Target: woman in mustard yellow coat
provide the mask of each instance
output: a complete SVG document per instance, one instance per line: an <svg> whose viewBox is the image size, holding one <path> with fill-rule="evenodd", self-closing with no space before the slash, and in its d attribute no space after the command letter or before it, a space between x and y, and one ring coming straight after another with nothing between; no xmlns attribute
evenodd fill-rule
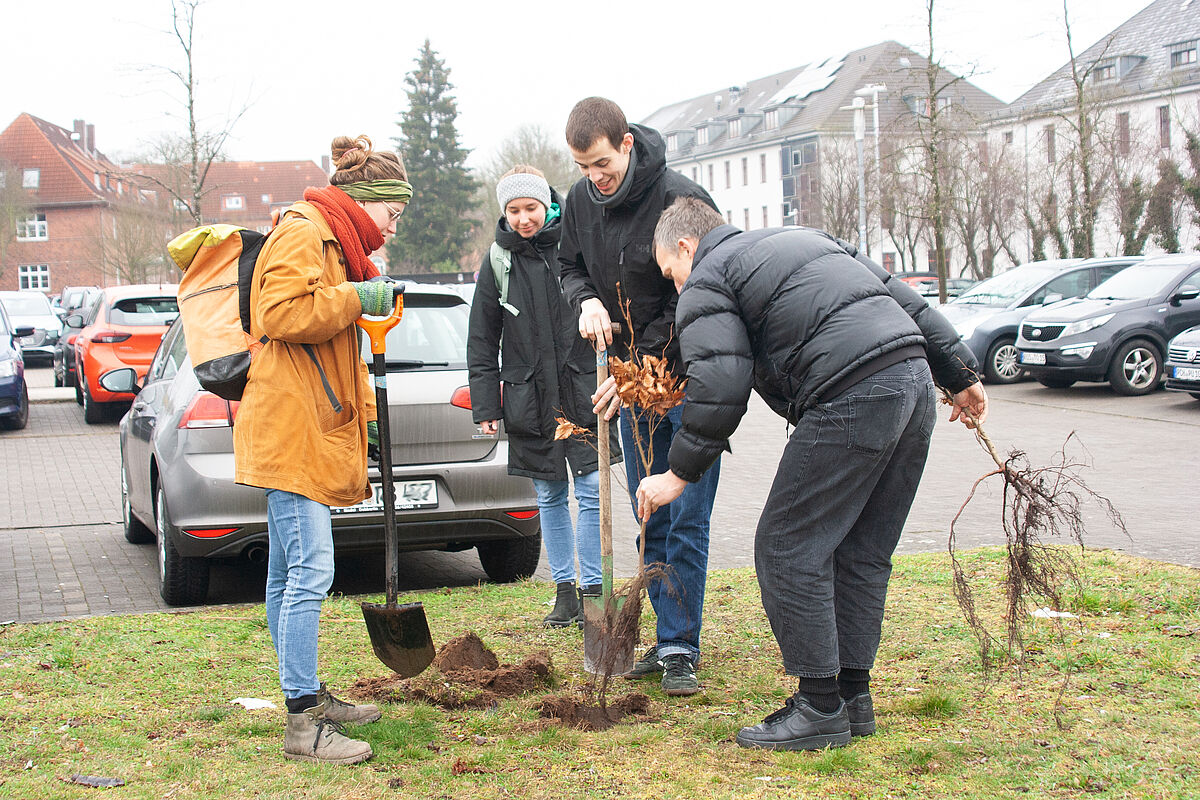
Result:
<svg viewBox="0 0 1200 800"><path fill-rule="evenodd" d="M368 373L360 355L355 320L362 315L385 315L393 308L393 289L367 257L395 234L397 222L412 194L402 162L393 152L374 152L369 138L334 138L331 149L336 168L328 187L307 189L303 201L290 206L267 240L257 261L251 292L251 336L267 341L254 357L233 433L237 482L265 489L268 503L269 554L265 612L278 659L280 680L289 714L283 752L289 758L330 763L356 763L372 756L369 744L343 736L338 724L372 722L381 716L376 706L356 706L334 698L317 678L317 637L320 608L334 575L330 506L348 506L368 497L367 447L374 438L376 411Z"/></svg>

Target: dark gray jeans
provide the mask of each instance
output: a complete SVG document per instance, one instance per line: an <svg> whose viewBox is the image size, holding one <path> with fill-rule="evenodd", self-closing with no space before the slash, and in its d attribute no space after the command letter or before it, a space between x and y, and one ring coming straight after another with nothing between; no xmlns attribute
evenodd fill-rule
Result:
<svg viewBox="0 0 1200 800"><path fill-rule="evenodd" d="M892 559L922 474L936 417L933 382L925 359L910 359L871 375L828 403L817 404L802 416L785 449L756 532L755 558L763 605L782 653L786 674L814 678L835 676L841 668L871 669L878 648Z"/></svg>

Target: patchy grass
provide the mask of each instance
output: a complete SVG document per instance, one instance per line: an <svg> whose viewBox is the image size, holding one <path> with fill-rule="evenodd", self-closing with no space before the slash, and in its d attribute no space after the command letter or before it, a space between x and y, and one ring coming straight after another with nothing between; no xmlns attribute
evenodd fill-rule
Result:
<svg viewBox="0 0 1200 800"><path fill-rule="evenodd" d="M764 796L874 798L1179 798L1200 796L1200 699L1200 572L1103 551L1085 555L1086 584L1064 629L1065 651L1052 621L1037 621L1026 638L1028 659L1022 667L998 662L986 676L978 663L978 650L951 594L948 559L941 554L897 558L882 645L872 682L880 732L840 750L812 753L745 751L732 742L737 731L779 707L795 686L782 671L751 570L713 572L709 579L701 676L706 691L692 698L666 698L652 681L635 685L653 696L652 717L596 734L558 728L536 717L539 694L503 701L488 710L447 712L420 704L386 705L383 721L352 731L372 744L376 758L356 767L324 767L282 759L283 710L250 711L229 702L236 697L263 697L279 704L275 660L261 605L0 628L0 797L74 799L100 790L107 798L558 798L735 798ZM523 582L421 594L437 642L474 630L504 662L516 663L538 650L551 653L559 693L583 688L581 632L539 628L548 586ZM322 617L322 676L337 692L362 677L388 674L371 652L356 598L330 598ZM964 554L986 614L999 625L1001 551L990 549ZM90 791L61 780L72 773L124 778L125 787ZM1074 670L1061 699L1061 730L1053 715L1066 670ZM635 687L618 680L616 694Z"/></svg>

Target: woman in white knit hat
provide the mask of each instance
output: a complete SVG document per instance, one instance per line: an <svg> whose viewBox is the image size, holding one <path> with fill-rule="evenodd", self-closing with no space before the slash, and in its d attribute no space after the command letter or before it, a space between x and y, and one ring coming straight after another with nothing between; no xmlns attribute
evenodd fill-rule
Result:
<svg viewBox="0 0 1200 800"><path fill-rule="evenodd" d="M595 389L595 355L589 343L578 336L574 312L561 294L557 253L561 228L560 199L537 168L518 164L500 179L496 190L502 213L497 223L495 242L483 258L471 310L468 356L473 417L485 434L498 434L501 419L509 440L509 474L532 477L537 492L542 536L556 590L554 608L542 622L551 628L583 623L580 594L600 594L598 459L595 436L596 419L590 398ZM590 440L555 440L556 417L563 417L578 426L591 429ZM569 480L573 480L579 511L577 526L572 524L568 498ZM612 464L622 461L615 425L611 437Z"/></svg>

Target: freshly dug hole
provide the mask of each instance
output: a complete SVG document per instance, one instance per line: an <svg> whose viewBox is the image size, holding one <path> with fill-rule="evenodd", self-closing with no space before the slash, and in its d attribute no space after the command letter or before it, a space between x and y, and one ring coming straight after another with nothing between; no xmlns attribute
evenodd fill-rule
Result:
<svg viewBox="0 0 1200 800"><path fill-rule="evenodd" d="M644 693L633 693L608 702L605 707L596 706L583 701L567 697L551 695L543 698L539 706L539 717L559 720L562 725L586 731L602 731L612 727L628 715L644 716L650 713L650 698Z"/></svg>

